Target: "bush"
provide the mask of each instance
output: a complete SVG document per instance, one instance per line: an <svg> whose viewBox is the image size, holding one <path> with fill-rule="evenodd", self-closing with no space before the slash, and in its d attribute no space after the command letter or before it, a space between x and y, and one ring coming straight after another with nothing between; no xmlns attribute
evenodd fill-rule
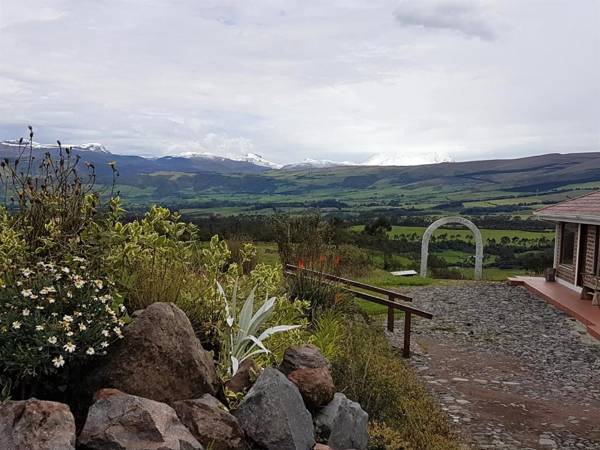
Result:
<svg viewBox="0 0 600 450"><path fill-rule="evenodd" d="M350 398L358 402L369 413L370 421L380 423L374 426L377 431L382 424L396 431L394 440L407 442L411 448L422 450L449 450L459 448L451 432L446 418L412 369L401 360L400 356L390 345L379 328L363 321L346 318L348 328L340 345L341 352L332 360L332 373L336 387ZM374 448L396 448L381 446L382 437L376 432Z"/></svg>
<svg viewBox="0 0 600 450"><path fill-rule="evenodd" d="M102 277L94 278L89 276L83 258L73 258L60 264L39 262L33 267L24 267L7 274L0 290L0 375L11 380L15 386L20 386L21 391L33 394L38 380L47 377L96 355L103 355L114 340L122 336L121 328L124 324L124 308L120 303L120 298L110 281Z"/></svg>

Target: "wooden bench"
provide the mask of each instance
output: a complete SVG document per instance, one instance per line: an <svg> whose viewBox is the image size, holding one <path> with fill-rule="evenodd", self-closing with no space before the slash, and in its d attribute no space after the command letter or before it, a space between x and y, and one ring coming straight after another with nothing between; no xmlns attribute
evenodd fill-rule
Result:
<svg viewBox="0 0 600 450"><path fill-rule="evenodd" d="M600 276L598 275L588 273L584 273L581 275L582 285L582 299L588 298L587 296L591 294L592 296L592 304L600 307Z"/></svg>
<svg viewBox="0 0 600 450"><path fill-rule="evenodd" d="M395 310L403 311L404 315L404 331L403 356L406 358L410 357L410 338L412 314L429 319L433 318L432 314L409 305L396 301L400 300L412 302L412 298L398 292L370 285L353 280L326 273L287 264L284 271L285 276L297 276L300 272L316 279L328 281L339 284L340 288L358 298L375 303L387 306L387 328L389 332L394 332ZM369 292L386 295L388 298L384 298L370 294ZM362 291L352 288L358 288L364 290Z"/></svg>

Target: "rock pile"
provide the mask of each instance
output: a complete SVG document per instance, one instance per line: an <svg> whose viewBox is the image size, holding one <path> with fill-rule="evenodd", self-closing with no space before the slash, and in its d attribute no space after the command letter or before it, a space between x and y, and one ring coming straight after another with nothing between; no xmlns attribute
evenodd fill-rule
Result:
<svg viewBox="0 0 600 450"><path fill-rule="evenodd" d="M195 337L191 324L183 312L173 304L155 303L138 315L125 331L125 337L118 346L82 384L89 395L89 403L81 431L76 439L75 421L68 405L34 399L0 404L0 448L10 450L72 450L129 449L192 450L208 448L215 450L366 450L368 438L367 429L368 416L357 403L350 401L341 393L336 394L328 362L316 347L309 345L290 348L286 351L279 369L269 368L260 372L253 362L246 363L238 376L229 382L228 389L245 395L237 408L231 412L216 398L223 394L212 358Z"/></svg>

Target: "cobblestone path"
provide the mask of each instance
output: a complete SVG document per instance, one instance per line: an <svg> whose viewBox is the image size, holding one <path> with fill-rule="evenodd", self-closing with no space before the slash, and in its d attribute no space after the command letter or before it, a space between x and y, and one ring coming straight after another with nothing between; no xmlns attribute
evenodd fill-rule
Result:
<svg viewBox="0 0 600 450"><path fill-rule="evenodd" d="M412 288L407 291L414 296L414 303L434 314L434 320L413 319L413 356L410 361L427 382L463 438L473 449L600 449L600 343L587 335L584 328L568 316L522 288L500 283L471 282L455 285ZM402 322L398 321L396 332L387 334L394 345L402 346Z"/></svg>

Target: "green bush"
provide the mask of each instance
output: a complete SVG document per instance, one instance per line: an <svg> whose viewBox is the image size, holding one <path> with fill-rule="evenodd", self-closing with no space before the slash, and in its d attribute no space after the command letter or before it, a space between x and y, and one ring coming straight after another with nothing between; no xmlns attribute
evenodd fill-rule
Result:
<svg viewBox="0 0 600 450"><path fill-rule="evenodd" d="M21 392L31 392L39 379L47 377L96 355L103 355L114 340L122 336L121 331L125 310L111 282L103 277L90 277L82 258L73 258L60 264L38 262L34 267L23 267L6 274L0 293L0 376L10 379L15 387L19 385Z"/></svg>

